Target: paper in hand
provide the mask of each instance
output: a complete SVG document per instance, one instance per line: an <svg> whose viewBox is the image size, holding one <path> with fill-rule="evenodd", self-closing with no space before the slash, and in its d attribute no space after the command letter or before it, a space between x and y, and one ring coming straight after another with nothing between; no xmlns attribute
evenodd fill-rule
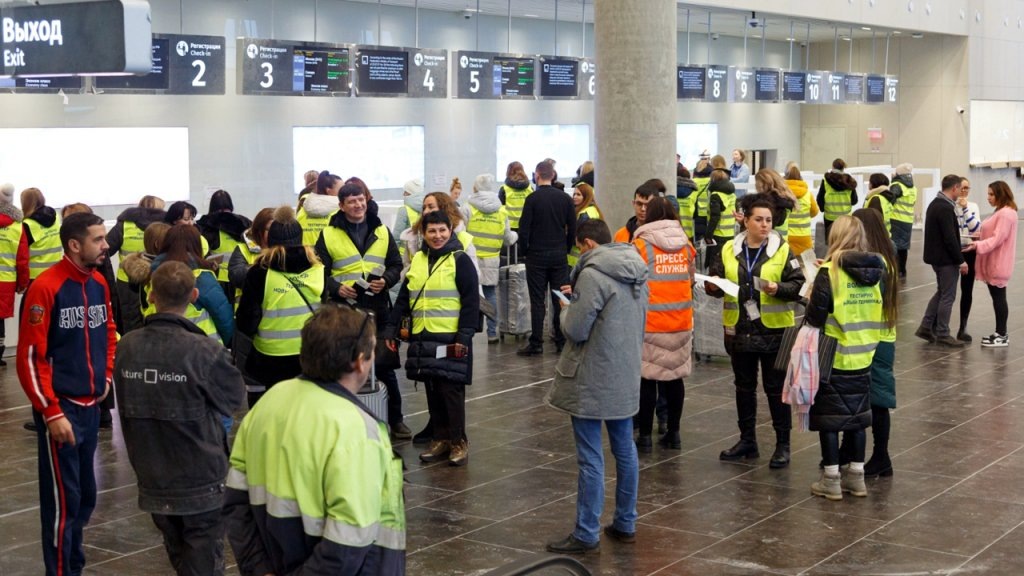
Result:
<svg viewBox="0 0 1024 576"><path fill-rule="evenodd" d="M705 282L716 286L732 297L738 297L739 291L739 286L727 279L708 276L700 273L695 273L695 282Z"/></svg>

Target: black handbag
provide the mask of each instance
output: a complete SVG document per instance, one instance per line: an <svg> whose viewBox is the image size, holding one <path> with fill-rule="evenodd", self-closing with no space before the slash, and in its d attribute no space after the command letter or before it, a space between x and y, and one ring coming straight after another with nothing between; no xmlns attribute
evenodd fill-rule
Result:
<svg viewBox="0 0 1024 576"><path fill-rule="evenodd" d="M825 382L830 378L837 347L837 339L825 334L824 329L819 329L818 352L820 380ZM785 328L781 344L773 366L777 370L784 372L788 370L791 356L797 335L805 323L803 321L793 326Z"/></svg>

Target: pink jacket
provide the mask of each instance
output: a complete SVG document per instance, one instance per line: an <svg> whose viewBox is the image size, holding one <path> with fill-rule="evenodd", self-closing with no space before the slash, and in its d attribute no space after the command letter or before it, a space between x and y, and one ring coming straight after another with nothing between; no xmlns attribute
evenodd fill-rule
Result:
<svg viewBox="0 0 1024 576"><path fill-rule="evenodd" d="M981 228L981 239L975 243L977 252L976 269L976 276L978 280L997 287L1006 287L1012 274L1015 259L1018 218L1017 212L1008 206L998 210L982 222Z"/></svg>

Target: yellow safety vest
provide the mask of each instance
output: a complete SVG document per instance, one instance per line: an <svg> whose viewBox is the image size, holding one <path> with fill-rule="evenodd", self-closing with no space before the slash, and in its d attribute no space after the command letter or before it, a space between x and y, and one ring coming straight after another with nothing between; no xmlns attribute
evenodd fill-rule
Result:
<svg viewBox="0 0 1024 576"><path fill-rule="evenodd" d="M787 220L789 235L796 237L807 237L811 236L811 220L810 211L812 199L811 192L806 192L803 197L797 198L795 209L788 213Z"/></svg>
<svg viewBox="0 0 1024 576"><path fill-rule="evenodd" d="M194 303L189 303L184 315L189 320L198 327L209 337L215 339L218 343L223 344L219 334L215 323L207 310L197 308ZM143 317L147 317L156 312L155 305L144 298L142 308ZM197 268L192 270L197 286L200 275L204 273L213 275L212 271L205 269ZM144 288L144 294L148 294L151 290L151 282L147 282Z"/></svg>
<svg viewBox="0 0 1024 576"><path fill-rule="evenodd" d="M123 267L125 257L133 253L144 251L144 229L140 228L136 223L125 220L122 225L122 242L119 251L119 265L116 277L118 281L129 283L130 281Z"/></svg>
<svg viewBox="0 0 1024 576"><path fill-rule="evenodd" d="M303 233L303 245L314 246L319 238L322 231L328 226L331 219L339 210L333 211L327 215L314 217L309 215L304 208L300 208L296 216L296 219L302 227Z"/></svg>
<svg viewBox="0 0 1024 576"><path fill-rule="evenodd" d="M325 283L323 266L318 264L300 273L286 273L271 269L267 271L263 301L263 311L253 342L254 347L261 353L268 356L294 356L299 354L301 345L301 330L307 320L319 306Z"/></svg>
<svg viewBox="0 0 1024 576"><path fill-rule="evenodd" d="M823 184L825 188L825 197L824 216L827 220L834 221L843 215L849 214L852 210L851 199L851 191L847 190L837 191L829 184L827 180L823 180Z"/></svg>
<svg viewBox="0 0 1024 576"><path fill-rule="evenodd" d="M693 240L695 234L694 211L697 191L695 191L685 198L677 198L679 209L679 219L688 239Z"/></svg>
<svg viewBox="0 0 1024 576"><path fill-rule="evenodd" d="M422 214L406 205L405 208L410 229L414 228L417 224ZM404 261L407 251L406 243L402 241L398 241L398 250ZM403 231L398 231L397 235Z"/></svg>
<svg viewBox="0 0 1024 576"><path fill-rule="evenodd" d="M794 325L794 313L790 304L783 300L771 296L764 292L759 292L761 322L767 328L784 328ZM759 277L767 281L781 282L784 269L789 259L789 247L784 241L775 253L760 266ZM739 282L738 270L739 264L733 249L735 240L730 240L723 246L721 254L726 278L735 283ZM725 294L723 304L723 325L727 327L735 326L738 322L739 316L739 299ZM747 271L749 276L753 271Z"/></svg>
<svg viewBox="0 0 1024 576"><path fill-rule="evenodd" d="M245 243L239 244L237 249L250 267L254 264L256 257L260 254L261 250L260 247L255 244L247 237ZM235 297L233 307L236 312L240 302L243 287L239 286L235 288Z"/></svg>
<svg viewBox="0 0 1024 576"><path fill-rule="evenodd" d="M842 370L858 370L868 368L872 361L874 352L881 337L883 330L887 330L884 320L881 290L878 284L871 286L860 286L844 270L839 269L839 282L832 282L833 312L829 314L825 327L826 335L836 338L837 344L833 367ZM822 265L823 270L829 271L833 262L827 262Z"/></svg>
<svg viewBox="0 0 1024 576"><path fill-rule="evenodd" d="M881 194L877 194L868 199L866 206L870 205L872 199L877 198L880 208L885 230L887 234L891 237L891 220L893 219L894 207L892 203L887 198Z"/></svg>
<svg viewBox="0 0 1024 576"><path fill-rule="evenodd" d="M710 193L722 202L723 207L717 227L712 234L719 238L731 238L735 236L735 226L736 222L733 213L735 212L736 198L735 194L727 194L717 191Z"/></svg>
<svg viewBox="0 0 1024 576"><path fill-rule="evenodd" d="M22 226L17 221L0 229L0 282L17 282L17 253L20 246L21 239L23 232Z"/></svg>
<svg viewBox="0 0 1024 576"><path fill-rule="evenodd" d="M703 177L699 178L692 178L697 187L696 191L691 196L696 193L696 208L697 206L696 216L706 218L708 217L708 213L710 197L709 198L708 189L710 178L708 177Z"/></svg>
<svg viewBox="0 0 1024 576"><path fill-rule="evenodd" d="M371 274L376 267L385 265L390 235L386 227L382 224L373 231L377 239L368 248L365 254L361 255L346 231L335 226L329 226L323 230L324 243L331 258L332 278L342 284L352 286L358 279L364 279Z"/></svg>
<svg viewBox="0 0 1024 576"><path fill-rule="evenodd" d="M902 190L902 195L896 201L893 207L892 216L892 220L912 224L914 221L914 213L918 192L916 187L907 187L897 182Z"/></svg>
<svg viewBox="0 0 1024 576"><path fill-rule="evenodd" d="M209 244L205 237L200 234L200 238L201 250L204 259L210 252Z"/></svg>
<svg viewBox="0 0 1024 576"><path fill-rule="evenodd" d="M432 273L429 269L428 254L419 250L414 256L406 276L410 302L413 307L411 311L413 333L418 334L424 331L439 334L452 334L458 331L459 314L461 309L461 301L456 282L456 270L455 259L461 251L457 251L444 255L435 263Z"/></svg>
<svg viewBox="0 0 1024 576"><path fill-rule="evenodd" d="M485 213L470 204L470 219L466 229L472 236L478 258L482 259L498 257L504 241L505 226L508 221L508 213L504 206L492 213Z"/></svg>
<svg viewBox="0 0 1024 576"><path fill-rule="evenodd" d="M568 264L570 268L574 267L577 263L580 256L579 248L574 244L567 256L568 260ZM581 216L586 213L588 219L597 220L601 219L596 207L592 206L589 206L581 212Z"/></svg>
<svg viewBox="0 0 1024 576"><path fill-rule="evenodd" d="M59 234L61 219L58 215L55 221L50 227L45 227L35 220L30 218L24 219L24 225L29 228L33 241L29 246L29 275L31 280L35 279L47 269L61 261L63 254L63 249Z"/></svg>
<svg viewBox="0 0 1024 576"><path fill-rule="evenodd" d="M235 247L240 246L244 247L244 243L239 241L222 231L218 231L220 243L218 249L210 252L208 256L215 256L220 255L221 259L218 264L217 278L219 282L229 282L229 268L230 258L234 251Z"/></svg>
<svg viewBox="0 0 1024 576"><path fill-rule="evenodd" d="M518 230L524 204L526 199L533 191L528 185L525 189L515 189L506 184L502 186L505 193L505 204L508 214L510 227L514 230Z"/></svg>
<svg viewBox="0 0 1024 576"><path fill-rule="evenodd" d="M790 223L790 218L793 211L789 209L786 209L786 216L784 220L781 224L775 225L773 222L773 229L781 235L784 240L786 240L788 236Z"/></svg>

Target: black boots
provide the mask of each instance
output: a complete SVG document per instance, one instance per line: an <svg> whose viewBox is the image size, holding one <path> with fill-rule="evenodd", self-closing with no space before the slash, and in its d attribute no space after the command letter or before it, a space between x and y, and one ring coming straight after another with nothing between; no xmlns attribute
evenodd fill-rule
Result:
<svg viewBox="0 0 1024 576"><path fill-rule="evenodd" d="M878 406L872 406L872 433L874 441L873 451L871 457L865 465L865 477L873 478L879 476L889 477L893 475L892 463L888 453L888 444L891 428L891 421L889 409Z"/></svg>
<svg viewBox="0 0 1024 576"><path fill-rule="evenodd" d="M650 434L641 434L637 436L636 443L637 448L638 452L643 453L651 453L653 448L652 438Z"/></svg>
<svg viewBox="0 0 1024 576"><path fill-rule="evenodd" d="M754 422L741 422L741 438L735 445L721 452L719 458L724 461L734 461L744 459L754 459L759 458L759 453L754 426Z"/></svg>
<svg viewBox="0 0 1024 576"><path fill-rule="evenodd" d="M773 469L779 469L787 467L790 462L790 430L776 430L776 434L777 440L775 449L770 460L769 467Z"/></svg>
<svg viewBox="0 0 1024 576"><path fill-rule="evenodd" d="M681 440L679 430L668 431L660 437L658 443L661 447L676 450L681 450Z"/></svg>
<svg viewBox="0 0 1024 576"><path fill-rule="evenodd" d="M880 453L876 450L864 467L864 476L868 478L872 478L880 476L885 477L889 477L893 476L893 472L892 463L887 453Z"/></svg>

